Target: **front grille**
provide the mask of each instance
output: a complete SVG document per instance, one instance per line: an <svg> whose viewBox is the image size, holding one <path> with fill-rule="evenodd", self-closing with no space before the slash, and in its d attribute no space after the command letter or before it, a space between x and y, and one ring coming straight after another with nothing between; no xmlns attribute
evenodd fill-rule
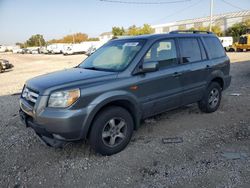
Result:
<svg viewBox="0 0 250 188"><path fill-rule="evenodd" d="M39 93L26 87L23 89L22 95L22 99L23 98L29 103L32 105L34 105L36 102L39 95Z"/></svg>

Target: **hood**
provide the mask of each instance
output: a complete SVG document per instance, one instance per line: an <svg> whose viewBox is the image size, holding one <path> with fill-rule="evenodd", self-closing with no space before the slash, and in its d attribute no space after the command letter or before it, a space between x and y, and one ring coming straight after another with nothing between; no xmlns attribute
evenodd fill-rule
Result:
<svg viewBox="0 0 250 188"><path fill-rule="evenodd" d="M55 72L39 76L31 79L26 82L26 86L33 90L37 91L41 94L45 94L45 90L50 89L56 89L78 85L81 87L84 85L90 84L95 82L104 81L106 80L104 79L115 79L117 75L117 72L110 72L93 70L78 68L71 68L73 69L69 69Z"/></svg>

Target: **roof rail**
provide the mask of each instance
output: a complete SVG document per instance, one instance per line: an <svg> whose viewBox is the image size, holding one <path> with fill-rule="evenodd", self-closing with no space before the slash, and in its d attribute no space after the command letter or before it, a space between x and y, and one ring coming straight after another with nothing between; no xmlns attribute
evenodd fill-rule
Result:
<svg viewBox="0 0 250 188"><path fill-rule="evenodd" d="M189 33L198 34L198 33L213 34L213 32L207 31L192 30L177 30L169 32L169 34L174 34Z"/></svg>

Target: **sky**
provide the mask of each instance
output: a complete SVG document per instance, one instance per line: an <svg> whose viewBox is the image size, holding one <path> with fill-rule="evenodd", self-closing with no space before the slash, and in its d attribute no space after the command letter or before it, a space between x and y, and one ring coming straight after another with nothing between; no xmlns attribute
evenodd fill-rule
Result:
<svg viewBox="0 0 250 188"><path fill-rule="evenodd" d="M123 26L125 29L132 25L140 26L146 23L155 25L165 23L181 20L206 16L209 16L210 12L210 0L183 0L183 2L163 4L128 4L109 2L101 0L0 0L0 45L9 45L14 44L17 42L25 42L32 34L42 34L47 41L54 38L58 39L66 35L78 32L82 32L87 34L91 37L95 37L102 33L102 32L111 31L113 26ZM214 0L214 14L218 14L228 12L233 12L243 10L250 10L250 0ZM174 0L123 0L129 2L169 2ZM226 4L224 1L231 3L232 5Z"/></svg>

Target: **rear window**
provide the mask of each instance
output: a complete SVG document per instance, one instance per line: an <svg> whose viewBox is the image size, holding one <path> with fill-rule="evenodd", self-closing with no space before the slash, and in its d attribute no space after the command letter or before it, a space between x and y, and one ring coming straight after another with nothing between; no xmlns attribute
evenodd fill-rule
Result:
<svg viewBox="0 0 250 188"><path fill-rule="evenodd" d="M225 51L221 43L218 38L214 37L204 37L204 40L206 44L207 48L209 54L212 59L222 57L226 56L225 55Z"/></svg>
<svg viewBox="0 0 250 188"><path fill-rule="evenodd" d="M200 61L202 60L201 53L198 41L196 38L180 38L179 40L179 44L181 52L182 62L184 63L188 63L193 62Z"/></svg>

